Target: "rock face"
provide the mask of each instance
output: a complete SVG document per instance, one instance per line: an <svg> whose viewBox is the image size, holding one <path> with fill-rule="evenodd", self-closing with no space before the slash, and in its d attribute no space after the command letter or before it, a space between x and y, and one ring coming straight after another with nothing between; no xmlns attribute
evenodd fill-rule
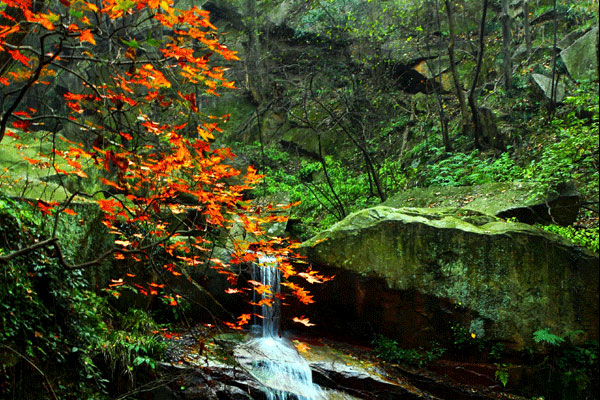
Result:
<svg viewBox="0 0 600 400"><path fill-rule="evenodd" d="M481 125L481 132L480 136L482 141L487 144L494 148L502 151L506 150L505 139L501 134L498 128L497 119L495 115L492 110L488 108L483 107L479 109L479 117Z"/></svg>
<svg viewBox="0 0 600 400"><path fill-rule="evenodd" d="M393 208L380 206L357 212L303 244L302 249L318 270L338 274L331 284L314 289L318 307L310 316L315 323L343 331L349 329L364 337L378 333L392 337L409 346L424 345L433 341L448 341L450 327L459 324L469 333L503 343L516 350L531 345L533 331L549 327L552 332L560 335L577 330L585 331L577 340L598 339L598 256L569 245L561 239L524 224L506 222L475 211L450 209Z"/></svg>
<svg viewBox="0 0 600 400"><path fill-rule="evenodd" d="M597 55L598 35L599 33L598 26L596 26L560 53L569 73L573 79L578 80L588 79L591 80L598 80L598 60Z"/></svg>

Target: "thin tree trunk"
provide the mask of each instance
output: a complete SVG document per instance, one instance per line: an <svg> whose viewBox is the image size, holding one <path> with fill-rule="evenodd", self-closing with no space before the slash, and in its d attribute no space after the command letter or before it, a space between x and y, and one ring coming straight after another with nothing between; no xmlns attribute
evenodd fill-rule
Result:
<svg viewBox="0 0 600 400"><path fill-rule="evenodd" d="M246 0L246 9L247 15L246 19L248 36L248 41L246 55L246 77L247 85L255 101L260 105L265 101L263 77L260 64L261 50L258 22L258 16L256 8L256 0Z"/></svg>
<svg viewBox="0 0 600 400"><path fill-rule="evenodd" d="M550 102L550 111L551 115L554 115L557 94L556 91L558 81L557 72L557 32L558 28L557 7L557 1L555 0L553 1L554 15L554 30L553 39L552 64L553 62L552 71L551 91Z"/></svg>
<svg viewBox="0 0 600 400"><path fill-rule="evenodd" d="M329 176L326 161L322 153L321 135L317 132L318 142L318 148L319 158L326 181L337 203L337 208L341 215L340 221L347 215L343 204L337 194Z"/></svg>
<svg viewBox="0 0 600 400"><path fill-rule="evenodd" d="M471 88L468 97L472 115L474 127L474 144L476 148L481 148L481 145L479 137L481 130L481 123L479 117L479 113L475 98L475 92L480 73L484 51L484 43L485 23L488 5L488 0L482 0L482 13L479 31L479 45L476 68Z"/></svg>
<svg viewBox="0 0 600 400"><path fill-rule="evenodd" d="M462 87L459 80L458 73L456 68L454 51L455 45L454 14L453 14L451 4L449 0L445 0L446 10L449 28L449 40L448 51L452 75L457 97L460 105L462 121L462 129L464 135L468 135L470 130L466 103Z"/></svg>
<svg viewBox="0 0 600 400"><path fill-rule="evenodd" d="M433 74L434 76L434 80L433 87L437 105L438 105L440 126L441 129L442 141L446 152L451 152L452 148L450 143L448 131L448 122L445 115L444 107L440 92L443 90L442 85L442 77L441 58L438 53L437 72ZM439 2L436 0L435 3L437 29L441 31L441 24L439 16ZM436 70L434 68L430 68L429 58L426 62L428 67L432 71ZM429 45L429 41L427 44L428 56L431 56ZM435 79L436 75L439 80L439 86L436 86ZM440 34L440 45L443 37Z"/></svg>
<svg viewBox="0 0 600 400"><path fill-rule="evenodd" d="M526 49L526 58L530 57L531 52L532 44L531 34L529 20L529 0L524 0L523 8L524 18L524 30Z"/></svg>
<svg viewBox="0 0 600 400"><path fill-rule="evenodd" d="M502 13L501 17L503 41L502 49L503 61L504 87L507 94L512 90L512 61L510 51L510 47L512 38L511 25L511 20L509 12L509 0L502 0Z"/></svg>

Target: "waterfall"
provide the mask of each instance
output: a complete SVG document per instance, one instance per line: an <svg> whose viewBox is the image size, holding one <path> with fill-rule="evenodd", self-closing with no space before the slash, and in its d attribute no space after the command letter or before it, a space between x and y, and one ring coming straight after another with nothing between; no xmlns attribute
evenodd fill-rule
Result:
<svg viewBox="0 0 600 400"><path fill-rule="evenodd" d="M308 364L289 340L280 337L279 333L280 317L280 308L279 299L275 296L280 290L280 272L275 258L261 255L253 270L253 279L269 287L269 292L263 292L258 299L255 292L254 302L259 303L266 299L271 305L264 304L260 305L260 317L256 322L260 322L260 326L256 326L255 330L258 336L240 346L236 354L239 362L245 368L258 380L262 383L268 400L286 400L290 399L307 400L319 400L325 398L321 389L312 383L312 373Z"/></svg>
<svg viewBox="0 0 600 400"><path fill-rule="evenodd" d="M280 272L275 258L270 256L260 256L257 264L253 265L252 275L254 280L260 282L264 285L269 287L271 294L265 292L261 296L261 300L273 300L272 305L264 304L260 306L261 315L262 337L266 338L279 336L280 314L280 302L274 295L280 292ZM254 303L258 303L255 296ZM256 296L256 291L253 295Z"/></svg>

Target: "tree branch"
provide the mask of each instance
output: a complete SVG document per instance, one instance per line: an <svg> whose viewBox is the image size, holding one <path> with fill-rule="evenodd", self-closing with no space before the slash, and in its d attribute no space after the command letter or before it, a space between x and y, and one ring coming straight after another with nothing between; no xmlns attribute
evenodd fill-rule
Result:
<svg viewBox="0 0 600 400"><path fill-rule="evenodd" d="M0 122L0 142L1 142L5 134L7 124L10 117L20 104L27 92L39 78L45 66L49 64L58 57L62 50L62 41L61 41L58 49L52 56L47 59L43 56L41 58L36 70L21 89L17 97L5 113ZM44 41L45 37L40 38L40 46L43 53L44 45Z"/></svg>
<svg viewBox="0 0 600 400"><path fill-rule="evenodd" d="M52 246L55 245L58 240L57 238L51 238L34 244L25 248L18 250L6 255L0 257L0 264L6 264L11 260L19 256L24 255L33 251L39 248Z"/></svg>

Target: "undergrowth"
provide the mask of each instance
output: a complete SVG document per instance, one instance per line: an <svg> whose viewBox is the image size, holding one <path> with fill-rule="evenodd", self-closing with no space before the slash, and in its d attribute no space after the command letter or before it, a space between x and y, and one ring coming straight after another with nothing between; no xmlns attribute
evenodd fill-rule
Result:
<svg viewBox="0 0 600 400"><path fill-rule="evenodd" d="M576 245L586 248L596 253L599 251L599 230L598 226L592 228L578 229L571 226L564 227L557 225L539 225L540 228L546 231L554 233L564 237Z"/></svg>
<svg viewBox="0 0 600 400"><path fill-rule="evenodd" d="M155 333L161 328L146 312L132 308L123 314L113 306L106 295L100 295L88 290L89 284L80 270L69 270L58 264L47 249L37 249L3 263L0 278L0 398L51 398L55 396L62 399L108 399L131 388L154 367L165 347ZM0 196L0 255L5 255L40 239L43 228L41 215L27 204Z"/></svg>
<svg viewBox="0 0 600 400"><path fill-rule="evenodd" d="M382 336L378 336L373 343L375 346L375 352L379 358L388 362L397 364L408 365L421 368L438 359L447 351L445 349L439 346L434 346L429 351L422 348L416 349L409 349L400 347L396 341Z"/></svg>

